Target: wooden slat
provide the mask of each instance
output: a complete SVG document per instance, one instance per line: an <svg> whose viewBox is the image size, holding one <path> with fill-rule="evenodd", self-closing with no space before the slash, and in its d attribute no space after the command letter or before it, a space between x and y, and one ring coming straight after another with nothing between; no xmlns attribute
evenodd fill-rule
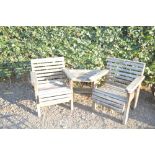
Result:
<svg viewBox="0 0 155 155"><path fill-rule="evenodd" d="M120 63L130 65L134 66L132 65L137 66L139 67L142 68L145 66L145 63L140 62L136 61L123 59L117 58L108 58L107 61L109 62L116 63Z"/></svg>
<svg viewBox="0 0 155 155"><path fill-rule="evenodd" d="M34 67L34 70L35 72L47 70L59 69L63 70L61 69L64 68L64 65L57 65L55 66L44 66Z"/></svg>
<svg viewBox="0 0 155 155"><path fill-rule="evenodd" d="M51 85L53 82L53 80L64 80L62 78L60 79L56 78L54 79L41 81L38 81L38 87L40 87L46 84L49 85ZM65 81L65 78L64 79Z"/></svg>
<svg viewBox="0 0 155 155"><path fill-rule="evenodd" d="M81 94L92 94L92 88L74 88L74 93Z"/></svg>
<svg viewBox="0 0 155 155"><path fill-rule="evenodd" d="M137 71L141 72L143 68L141 68L134 66L129 66L121 64L117 64L108 62L107 65L107 69L114 68L120 68L127 69L135 71Z"/></svg>
<svg viewBox="0 0 155 155"><path fill-rule="evenodd" d="M53 80L60 80L58 79L50 79L52 80L48 80L38 81L38 87L45 85L45 84L50 85L53 83ZM62 78L62 80L63 80L63 79Z"/></svg>
<svg viewBox="0 0 155 155"><path fill-rule="evenodd" d="M40 103L39 104L40 107L48 106L52 105L59 104L67 102L71 101L70 100L69 98L64 98L66 99L62 99L51 101Z"/></svg>
<svg viewBox="0 0 155 155"><path fill-rule="evenodd" d="M53 75L53 73L47 73L49 72L46 73L36 74L37 79L41 77L50 77L48 78L53 77L57 77L57 78L65 76L65 75L59 72L57 73L56 71Z"/></svg>
<svg viewBox="0 0 155 155"><path fill-rule="evenodd" d="M92 98L101 102L101 104L105 104L104 103L111 106L121 109L123 109L124 105L123 103L122 105L112 101L108 100L105 98L100 97L93 94L92 97Z"/></svg>
<svg viewBox="0 0 155 155"><path fill-rule="evenodd" d="M63 95L62 93L61 95L53 96L50 97L48 96L49 97L39 98L40 103L41 102L45 102L52 101L56 100L69 98L70 100L72 98L71 94L65 94Z"/></svg>
<svg viewBox="0 0 155 155"><path fill-rule="evenodd" d="M123 81L120 79L110 79L106 80L106 83L113 84L111 85L116 85L120 87L125 88L130 84L128 83L132 83L130 81L128 82L124 80Z"/></svg>
<svg viewBox="0 0 155 155"><path fill-rule="evenodd" d="M46 73L51 72L49 73L62 72L62 68L59 69L47 70L39 71L35 71L36 74Z"/></svg>
<svg viewBox="0 0 155 155"><path fill-rule="evenodd" d="M38 79L37 77L38 81L43 81L39 78L44 78L44 82L46 79L46 81L56 79L61 79L65 78L65 75L59 74L61 75L55 75L47 76L43 75L38 77Z"/></svg>
<svg viewBox="0 0 155 155"><path fill-rule="evenodd" d="M93 92L93 95L98 97L106 99L106 100L114 102L118 104L119 105L123 105L127 103L126 102L115 98L116 97L110 96L107 94L106 94L99 92ZM121 107L122 106L120 106L120 107Z"/></svg>
<svg viewBox="0 0 155 155"><path fill-rule="evenodd" d="M104 101L97 98L93 97L93 99L96 103L101 104L116 111L122 113L124 110L123 106L122 108L118 108L114 106L109 104L106 102L104 102Z"/></svg>
<svg viewBox="0 0 155 155"><path fill-rule="evenodd" d="M32 59L31 62L34 63L38 63L51 62L60 62L58 61L62 62L61 61L63 62L64 61L64 57L53 57L49 58L44 58Z"/></svg>
<svg viewBox="0 0 155 155"><path fill-rule="evenodd" d="M138 75L138 76L142 75L142 73L139 69L139 71L135 71L130 69L118 67L116 68L110 68L110 71L113 72L113 70L116 71L129 74Z"/></svg>
<svg viewBox="0 0 155 155"><path fill-rule="evenodd" d="M126 82L130 82L133 81L136 77L135 78L123 76L124 75L122 75L111 74L107 77L115 79L119 79Z"/></svg>
<svg viewBox="0 0 155 155"><path fill-rule="evenodd" d="M112 82L117 83L119 84L119 83L125 86L127 86L130 82L131 84L131 80L129 81L123 79L112 77L108 77L108 79L106 81L108 84L109 82L112 83L110 82L114 83Z"/></svg>
<svg viewBox="0 0 155 155"><path fill-rule="evenodd" d="M133 78L132 79L137 77L139 75L129 74L131 73L126 73L119 71L115 70L112 70L111 69L110 74L115 75L122 75L120 76L124 75L122 76L127 77Z"/></svg>
<svg viewBox="0 0 155 155"><path fill-rule="evenodd" d="M52 63L47 63L37 64L33 64L33 68L37 68L35 69L42 67L40 68L47 67L52 67L56 66L54 67L59 66L63 66L64 68L64 63L56 62L58 63L50 62Z"/></svg>
<svg viewBox="0 0 155 155"><path fill-rule="evenodd" d="M104 95L104 94L111 97L121 101L126 102L127 98L127 94L125 90L125 89L114 86L107 84L106 83L103 87L94 89L93 92L94 93L95 92L100 93Z"/></svg>
<svg viewBox="0 0 155 155"><path fill-rule="evenodd" d="M39 91L38 95L41 97L41 96L45 97L47 95L52 93L53 95L57 95L66 93L66 94L71 92L70 88L64 87L63 86L61 87L53 88L53 90L49 88L51 87L48 88L50 89L44 89L42 88L46 88L44 87L41 88L43 89L39 88L43 91Z"/></svg>
<svg viewBox="0 0 155 155"><path fill-rule="evenodd" d="M137 72L141 72L140 73L142 72L142 68L139 68L127 66L118 65L114 64L116 65L110 65L108 63L106 68L110 70L112 69L116 69L117 71L118 68L122 69L129 70Z"/></svg>
<svg viewBox="0 0 155 155"><path fill-rule="evenodd" d="M38 98L42 99L52 97L59 96L63 95L61 96L66 95L71 95L72 94L71 90L69 91L65 91L57 93L59 92L55 93L53 93L49 92L45 94L40 95L40 97Z"/></svg>
<svg viewBox="0 0 155 155"><path fill-rule="evenodd" d="M120 95L108 92L103 92L98 90L96 90L92 92L95 93L95 92L98 93L103 94L103 96L106 95L112 98L114 98L123 102L126 103L127 98L124 97Z"/></svg>

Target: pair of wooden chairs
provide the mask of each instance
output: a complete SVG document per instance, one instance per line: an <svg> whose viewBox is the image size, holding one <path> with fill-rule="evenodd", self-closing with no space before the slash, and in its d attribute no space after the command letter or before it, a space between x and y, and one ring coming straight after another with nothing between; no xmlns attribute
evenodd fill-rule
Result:
<svg viewBox="0 0 155 155"><path fill-rule="evenodd" d="M128 119L129 111L131 103L134 100L133 108L136 108L138 100L141 84L144 79L144 72L145 64L141 62L125 60L116 58L108 58L107 61L107 67L106 67L109 71L106 76L105 84L101 87L99 89L95 83L92 93L93 105L94 109L97 103L105 106L117 111L118 112L123 113L124 117L123 118L123 124L126 124ZM65 68L65 63L63 57L56 57L52 58L35 59L31 60L31 65L32 69L31 74L31 81L34 87L35 92L35 96L37 103L38 116L41 117L40 107L47 106L67 102L71 102L71 110L73 110L73 94L72 75L69 74ZM67 84L66 79L69 79Z"/></svg>

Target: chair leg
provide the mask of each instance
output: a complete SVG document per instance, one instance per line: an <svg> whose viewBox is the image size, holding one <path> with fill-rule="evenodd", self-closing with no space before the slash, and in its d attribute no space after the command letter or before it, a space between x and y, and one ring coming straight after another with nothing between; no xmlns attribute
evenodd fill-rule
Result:
<svg viewBox="0 0 155 155"><path fill-rule="evenodd" d="M134 93L130 94L128 94L128 102L124 112L123 120L123 124L126 125L128 118L130 108L131 102L134 96Z"/></svg>
<svg viewBox="0 0 155 155"><path fill-rule="evenodd" d="M136 91L135 94L134 104L132 108L135 109L137 106L139 96L140 92L140 86L139 86Z"/></svg>
<svg viewBox="0 0 155 155"><path fill-rule="evenodd" d="M71 110L73 110L74 109L73 100L72 98L71 100Z"/></svg>
<svg viewBox="0 0 155 155"><path fill-rule="evenodd" d="M41 117L41 113L39 104L37 104L37 107L38 117Z"/></svg>
<svg viewBox="0 0 155 155"><path fill-rule="evenodd" d="M96 110L96 104L93 100L92 105L92 109L95 110Z"/></svg>
<svg viewBox="0 0 155 155"><path fill-rule="evenodd" d="M123 124L126 125L128 118L130 106L130 104L129 102L125 110L123 118Z"/></svg>

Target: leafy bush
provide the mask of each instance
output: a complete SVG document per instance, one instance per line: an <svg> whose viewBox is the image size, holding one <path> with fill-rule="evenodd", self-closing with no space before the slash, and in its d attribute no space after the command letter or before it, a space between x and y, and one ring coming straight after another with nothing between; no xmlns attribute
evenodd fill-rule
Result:
<svg viewBox="0 0 155 155"><path fill-rule="evenodd" d="M139 58L139 60L146 63L146 71L145 69L146 81L149 83L154 81L154 77L155 69L152 67L155 60L155 27L139 27L134 27L0 27L0 78L11 78L13 77L20 78L22 75L27 74L30 69L30 60L34 58L39 58L56 56L64 56L66 61L66 66L74 68L85 68L89 69L98 68L104 68L106 58L110 56L118 57L122 58L129 59Z"/></svg>

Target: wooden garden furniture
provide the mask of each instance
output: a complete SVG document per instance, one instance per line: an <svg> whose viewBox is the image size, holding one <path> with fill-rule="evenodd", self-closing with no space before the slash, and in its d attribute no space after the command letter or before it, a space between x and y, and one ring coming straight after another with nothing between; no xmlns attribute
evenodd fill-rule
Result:
<svg viewBox="0 0 155 155"><path fill-rule="evenodd" d="M67 86L67 77L68 77L63 70L65 67L64 57L54 57L52 58L47 58L35 59L31 60L31 69L32 67L31 76L31 81L34 87L36 101L37 103L37 107L38 115L40 118L41 114L40 108L46 106L68 102L71 102L71 110L73 110L73 90L71 81Z"/></svg>
<svg viewBox="0 0 155 155"><path fill-rule="evenodd" d="M63 69L66 74L66 76L67 74L69 78L70 76L70 80L73 82L91 83L91 84L93 87L95 83L105 75L109 72L108 71L107 69L103 70L95 70L79 69L70 69L64 68L66 69ZM85 93L87 93L90 91L86 91L89 89L86 89ZM80 89L80 93L82 93L82 89ZM85 90L84 88L83 90Z"/></svg>
<svg viewBox="0 0 155 155"><path fill-rule="evenodd" d="M123 124L126 124L128 119L129 112L130 106L132 101L134 101L133 106L133 108L136 108L139 96L139 95L141 84L145 77L143 76L145 67L145 63L134 61L126 60L115 58L108 58L107 61L107 67L106 67L109 71L106 76L105 84L103 86L99 88L95 85L92 94L93 104L93 108L95 109L96 103L100 104L117 111L118 112L123 114Z"/></svg>

